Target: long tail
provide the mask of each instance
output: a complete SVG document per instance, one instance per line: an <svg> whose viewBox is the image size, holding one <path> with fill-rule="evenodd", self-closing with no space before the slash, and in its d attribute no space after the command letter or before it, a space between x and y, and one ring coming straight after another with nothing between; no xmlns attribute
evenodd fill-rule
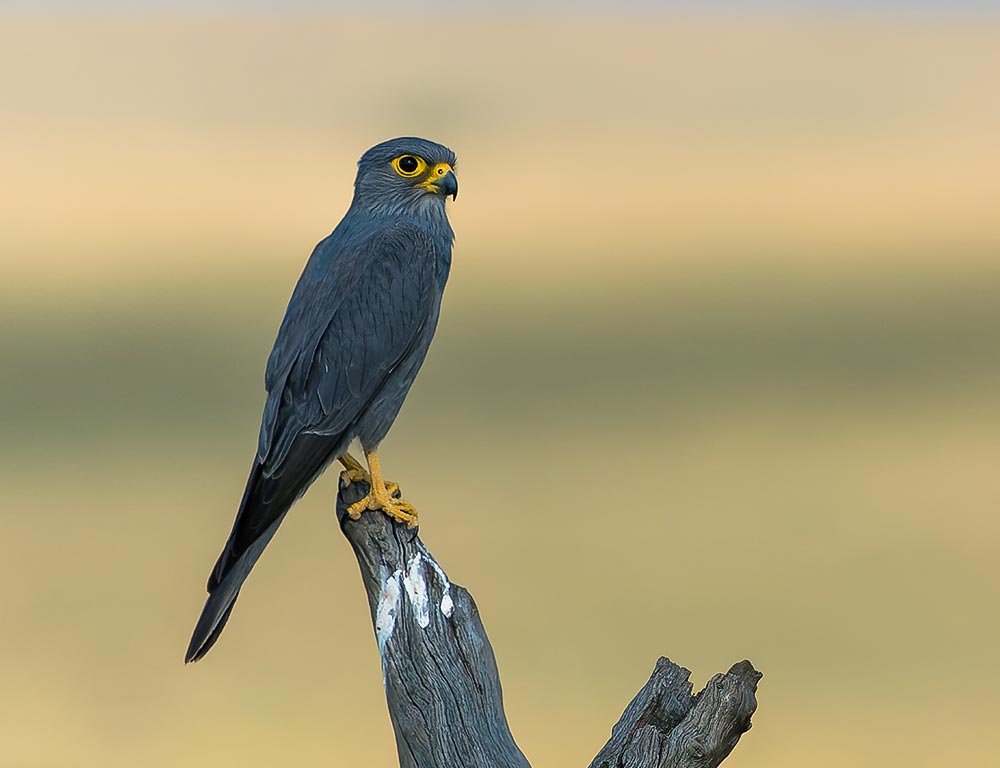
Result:
<svg viewBox="0 0 1000 768"><path fill-rule="evenodd" d="M230 615L243 583L282 522L289 509L336 455L339 441L331 437L302 434L296 439L280 472L269 474L259 461L254 461L232 531L208 581L209 595L196 626L185 656L185 662L197 661L204 657L218 639Z"/></svg>

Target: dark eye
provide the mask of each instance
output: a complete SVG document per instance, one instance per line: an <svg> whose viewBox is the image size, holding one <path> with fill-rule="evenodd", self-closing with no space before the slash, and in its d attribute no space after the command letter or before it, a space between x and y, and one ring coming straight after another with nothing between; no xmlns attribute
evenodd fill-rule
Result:
<svg viewBox="0 0 1000 768"><path fill-rule="evenodd" d="M397 157L392 160L391 165L397 174L405 178L412 179L419 177L427 168L427 164L420 156L404 154Z"/></svg>

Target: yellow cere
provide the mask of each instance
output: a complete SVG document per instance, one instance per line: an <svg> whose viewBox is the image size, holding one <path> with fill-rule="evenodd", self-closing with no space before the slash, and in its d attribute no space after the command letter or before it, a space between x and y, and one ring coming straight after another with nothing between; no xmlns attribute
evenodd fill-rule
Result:
<svg viewBox="0 0 1000 768"><path fill-rule="evenodd" d="M449 172L453 170L451 164L442 162L434 165L431 169L424 181L414 186L416 186L436 193L441 192L439 188L435 186L435 182L444 177Z"/></svg>

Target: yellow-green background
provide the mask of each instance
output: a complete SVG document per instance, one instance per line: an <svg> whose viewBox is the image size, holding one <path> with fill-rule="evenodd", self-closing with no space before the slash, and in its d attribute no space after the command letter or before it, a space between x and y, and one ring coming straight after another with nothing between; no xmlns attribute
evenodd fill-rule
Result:
<svg viewBox="0 0 1000 768"><path fill-rule="evenodd" d="M534 766L585 766L661 653L692 669L695 683L747 656L764 672L755 726L726 764L736 767L988 765L996 751L1000 569L1000 19L987 13L622 11L618 12L348 14L321 10L8 13L0 18L0 487L0 731L0 766L394 765L375 644L353 556L335 526L333 477L324 478L294 510L250 579L223 639L203 664L184 668L181 656L202 603L204 579L228 532L256 440L265 359L290 290L312 246L336 224L348 204L356 157L373 142L409 132L441 140L458 151L462 194L451 208L457 249L438 338L383 453L385 466L423 513L422 535L451 575L476 595L499 661L512 731Z"/></svg>

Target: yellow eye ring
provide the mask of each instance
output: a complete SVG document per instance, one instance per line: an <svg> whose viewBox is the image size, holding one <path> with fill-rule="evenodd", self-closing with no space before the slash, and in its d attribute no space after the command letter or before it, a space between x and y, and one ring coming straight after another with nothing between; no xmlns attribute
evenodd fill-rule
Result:
<svg viewBox="0 0 1000 768"><path fill-rule="evenodd" d="M391 164L395 172L399 175L406 178L414 178L427 170L427 163L421 158L414 155L407 154L398 157L392 160Z"/></svg>

